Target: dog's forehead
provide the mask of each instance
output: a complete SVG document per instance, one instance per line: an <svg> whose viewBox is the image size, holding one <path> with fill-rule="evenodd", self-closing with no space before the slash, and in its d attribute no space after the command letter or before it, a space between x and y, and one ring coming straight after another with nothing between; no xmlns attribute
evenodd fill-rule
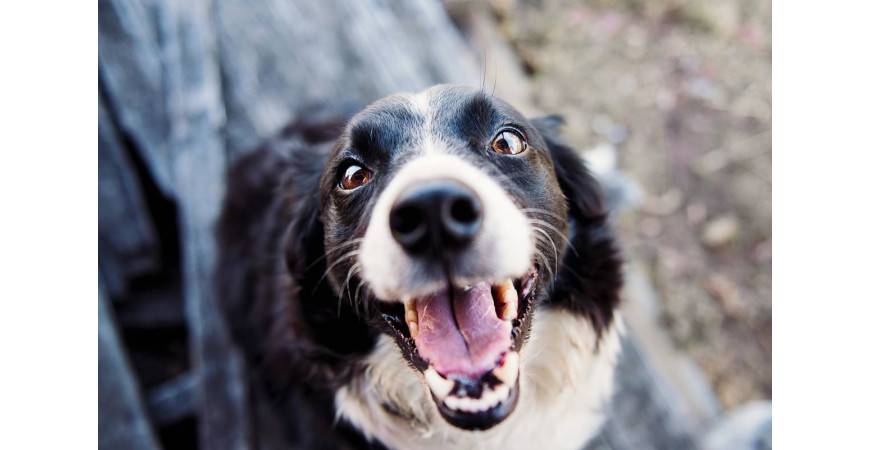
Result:
<svg viewBox="0 0 870 450"><path fill-rule="evenodd" d="M464 114L469 110L479 113L496 114L500 112L499 103L490 95L482 91L463 86L451 85L438 85L418 93L401 95L397 100L408 105L414 112L427 118L430 123L437 124L450 121L451 119Z"/></svg>
<svg viewBox="0 0 870 450"><path fill-rule="evenodd" d="M370 139L374 133L389 133L401 135L408 138L434 134L463 134L478 131L490 132L492 127L507 121L525 121L523 117L507 104L482 91L463 86L449 85L438 85L418 93L403 93L390 96L375 102L355 117L350 124L352 137L363 137L367 133Z"/></svg>

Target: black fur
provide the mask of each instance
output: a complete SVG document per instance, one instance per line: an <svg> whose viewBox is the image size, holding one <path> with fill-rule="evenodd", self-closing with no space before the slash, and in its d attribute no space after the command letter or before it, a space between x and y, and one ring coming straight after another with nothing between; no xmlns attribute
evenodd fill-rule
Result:
<svg viewBox="0 0 870 450"><path fill-rule="evenodd" d="M371 351L376 337L388 328L380 314L396 314L389 306L367 301L361 306L350 301L360 285L354 276L346 287L343 283L351 262L327 269L336 256L327 250L362 234L375 198L408 155L400 151L409 141L407 125L420 119L401 108L382 102L351 119L349 114L309 113L236 163L229 172L228 187L217 235L220 250L216 281L221 303L236 340L243 346L252 372L283 417L290 441L303 448L314 444L305 437L315 432L326 447L352 447L364 444L345 424L334 430L333 393L360 369L359 361ZM548 246L538 249L558 268L555 282L538 285L550 304L587 316L600 334L610 325L621 285L620 259L610 233L598 186L579 158L557 135L558 119L513 120L538 151L523 159L496 158L485 150L494 129L509 116L520 117L510 106L481 94L470 96L460 93L447 101L456 109L443 111L444 135L475 151L467 155L504 180L504 189L529 205L549 208L568 220L542 216L571 237L569 246L555 233L559 259ZM362 159L379 169L380 177L363 191L339 197L331 193L349 158Z"/></svg>
<svg viewBox="0 0 870 450"><path fill-rule="evenodd" d="M582 160L564 142L558 133L558 127L562 125L562 118L550 116L533 120L533 124L544 137L553 159L560 187L568 200L571 229L571 242L561 260L560 268L554 288L549 297L552 304L571 310L588 317L599 335L612 323L614 310L618 307L620 290L623 283L621 268L622 262L616 243L612 236L599 185L590 174Z"/></svg>

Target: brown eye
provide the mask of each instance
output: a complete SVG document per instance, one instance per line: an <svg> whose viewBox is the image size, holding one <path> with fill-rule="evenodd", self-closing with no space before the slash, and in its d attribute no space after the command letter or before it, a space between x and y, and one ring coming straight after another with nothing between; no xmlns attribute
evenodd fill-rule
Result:
<svg viewBox="0 0 870 450"><path fill-rule="evenodd" d="M357 165L351 165L346 169L343 177L340 183L340 187L346 190L353 190L369 182L371 178L371 172L368 170Z"/></svg>
<svg viewBox="0 0 870 450"><path fill-rule="evenodd" d="M515 131L506 130L499 133L493 141L492 146L493 150L500 154L506 154L515 155L525 150L526 146L525 140Z"/></svg>

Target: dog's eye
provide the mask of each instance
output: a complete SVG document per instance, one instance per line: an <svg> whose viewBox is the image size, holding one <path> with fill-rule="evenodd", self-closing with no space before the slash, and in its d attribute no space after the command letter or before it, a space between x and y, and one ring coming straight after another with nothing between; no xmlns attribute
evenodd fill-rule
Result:
<svg viewBox="0 0 870 450"><path fill-rule="evenodd" d="M526 142L519 133L511 130L504 130L497 135L491 144L493 149L500 154L504 154L515 155L520 153L526 149Z"/></svg>
<svg viewBox="0 0 870 450"><path fill-rule="evenodd" d="M357 165L348 166L340 183L340 187L346 190L353 190L369 182L371 178L371 173L369 170Z"/></svg>

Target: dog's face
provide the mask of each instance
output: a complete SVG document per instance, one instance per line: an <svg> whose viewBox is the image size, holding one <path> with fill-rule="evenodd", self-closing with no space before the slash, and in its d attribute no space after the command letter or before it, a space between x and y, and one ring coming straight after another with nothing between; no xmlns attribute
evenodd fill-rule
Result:
<svg viewBox="0 0 870 450"><path fill-rule="evenodd" d="M417 95L395 95L373 104L352 119L335 146L323 172L319 191L330 282L342 298L348 299L376 326L390 333L414 368L421 373L441 414L450 424L469 429L486 429L505 419L517 404L520 367L519 353L531 327L533 308L546 296L546 287L553 278L569 232L567 202L560 188L549 149L534 125L506 103L475 90L453 86L437 86Z"/></svg>

